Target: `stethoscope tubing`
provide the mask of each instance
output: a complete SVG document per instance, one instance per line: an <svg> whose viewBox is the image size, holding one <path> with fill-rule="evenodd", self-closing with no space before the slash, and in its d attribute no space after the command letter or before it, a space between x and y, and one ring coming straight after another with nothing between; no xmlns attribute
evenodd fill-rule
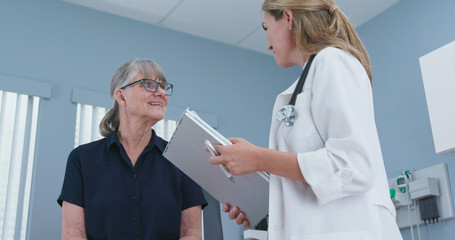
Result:
<svg viewBox="0 0 455 240"><path fill-rule="evenodd" d="M288 105L295 105L296 99L298 94L301 93L309 71L309 69L316 54L312 54L314 55L311 55L305 66L304 70L302 72L298 82L289 102Z"/></svg>
<svg viewBox="0 0 455 240"><path fill-rule="evenodd" d="M287 127L288 127L292 126L295 120L295 105L296 99L298 94L302 92L305 81L309 71L309 69L316 54L312 54L314 55L311 55L306 64L303 70L289 102L288 105L281 107L276 114L276 119L279 121L283 121Z"/></svg>

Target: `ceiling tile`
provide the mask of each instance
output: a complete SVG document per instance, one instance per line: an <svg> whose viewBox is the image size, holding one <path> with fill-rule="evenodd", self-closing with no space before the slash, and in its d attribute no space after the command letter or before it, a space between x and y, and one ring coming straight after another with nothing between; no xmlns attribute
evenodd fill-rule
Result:
<svg viewBox="0 0 455 240"><path fill-rule="evenodd" d="M263 0L61 0L68 2L114 14L181 32L255 51L273 56L273 52L267 50L267 40L261 26L263 13L261 7ZM364 23L398 2L401 0L334 0L350 20L355 28Z"/></svg>
<svg viewBox="0 0 455 240"><path fill-rule="evenodd" d="M182 2L165 20L161 22L162 26L183 32L199 36L205 38L231 44L235 44L240 41L246 36L256 29L262 22L262 16L261 5L264 0L219 0L215 1L199 0L188 0Z"/></svg>
<svg viewBox="0 0 455 240"><path fill-rule="evenodd" d="M355 0L338 0L334 1L340 6L340 8L343 12L348 17L352 24L355 28L361 25L379 14L388 8L400 1L401 0L361 0L363 1Z"/></svg>
<svg viewBox="0 0 455 240"><path fill-rule="evenodd" d="M134 1L130 0L63 0L63 1L72 3L95 9L129 18L140 21L152 24L156 24L164 18L180 1L180 0L135 0Z"/></svg>
<svg viewBox="0 0 455 240"><path fill-rule="evenodd" d="M262 27L259 27L251 34L241 42L237 45L237 46L255 51L266 54L271 55L273 55L273 51L268 50L267 47L268 43L267 41L265 32Z"/></svg>

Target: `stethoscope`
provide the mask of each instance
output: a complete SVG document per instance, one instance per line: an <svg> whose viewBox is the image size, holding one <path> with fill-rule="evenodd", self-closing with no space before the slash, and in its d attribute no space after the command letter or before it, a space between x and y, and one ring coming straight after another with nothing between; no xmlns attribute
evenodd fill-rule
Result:
<svg viewBox="0 0 455 240"><path fill-rule="evenodd" d="M276 120L284 122L287 128L288 127L293 126L295 119L295 104L297 96L302 90L312 62L316 54L312 55L311 55L305 66L304 70L302 72L298 82L290 100L288 104L288 105L282 107L277 111L276 116Z"/></svg>

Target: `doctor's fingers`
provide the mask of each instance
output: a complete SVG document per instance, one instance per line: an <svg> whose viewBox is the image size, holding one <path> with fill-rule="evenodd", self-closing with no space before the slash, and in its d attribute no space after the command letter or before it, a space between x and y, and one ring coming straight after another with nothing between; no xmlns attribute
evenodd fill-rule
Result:
<svg viewBox="0 0 455 240"><path fill-rule="evenodd" d="M236 224L241 225L243 225L246 220L245 218L245 214L242 212L241 212L237 215L236 220Z"/></svg>
<svg viewBox="0 0 455 240"><path fill-rule="evenodd" d="M229 141L234 144L244 141L247 141L245 139L241 138L231 137L233 138L228 138Z"/></svg>
<svg viewBox="0 0 455 240"><path fill-rule="evenodd" d="M211 156L209 159L209 163L212 165L225 164L224 157L221 155L217 156Z"/></svg>
<svg viewBox="0 0 455 240"><path fill-rule="evenodd" d="M224 149L228 146L226 146L219 144L214 144L213 146L216 152L221 155L224 151Z"/></svg>
<svg viewBox="0 0 455 240"><path fill-rule="evenodd" d="M231 219L235 219L236 223L236 224L241 225L246 228L250 227L249 226L249 221L244 217L246 216L244 212L242 211L236 206L233 207L229 210L229 204L224 204L223 207L223 211L230 210L229 211L228 216Z"/></svg>
<svg viewBox="0 0 455 240"><path fill-rule="evenodd" d="M229 220L230 219L236 219L240 211L240 209L236 206L232 207L231 207L228 213Z"/></svg>
<svg viewBox="0 0 455 240"><path fill-rule="evenodd" d="M249 223L248 219L244 219L243 224L242 224L244 228L249 228Z"/></svg>
<svg viewBox="0 0 455 240"><path fill-rule="evenodd" d="M250 227L249 226L249 221L244 217L246 216L245 213L236 207L234 207L238 209L239 210L234 212L236 212L236 217L234 214L236 224L241 225L246 228ZM229 216L230 218L234 216L232 215L230 211Z"/></svg>
<svg viewBox="0 0 455 240"><path fill-rule="evenodd" d="M207 146L204 146L203 150L206 152L210 152Z"/></svg>
<svg viewBox="0 0 455 240"><path fill-rule="evenodd" d="M231 207L230 206L229 204L225 203L224 205L223 203L222 210L225 212L229 212Z"/></svg>

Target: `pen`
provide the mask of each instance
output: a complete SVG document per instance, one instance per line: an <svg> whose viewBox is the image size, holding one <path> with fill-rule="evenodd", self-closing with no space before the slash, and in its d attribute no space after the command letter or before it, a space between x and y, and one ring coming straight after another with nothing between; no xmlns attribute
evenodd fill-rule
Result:
<svg viewBox="0 0 455 240"><path fill-rule="evenodd" d="M220 167L225 174L228 179L233 183L235 183L234 179L232 175L228 169L224 164L219 164ZM205 139L205 144L212 155L213 156L217 156L220 154L218 154L213 146L210 141L206 140Z"/></svg>

